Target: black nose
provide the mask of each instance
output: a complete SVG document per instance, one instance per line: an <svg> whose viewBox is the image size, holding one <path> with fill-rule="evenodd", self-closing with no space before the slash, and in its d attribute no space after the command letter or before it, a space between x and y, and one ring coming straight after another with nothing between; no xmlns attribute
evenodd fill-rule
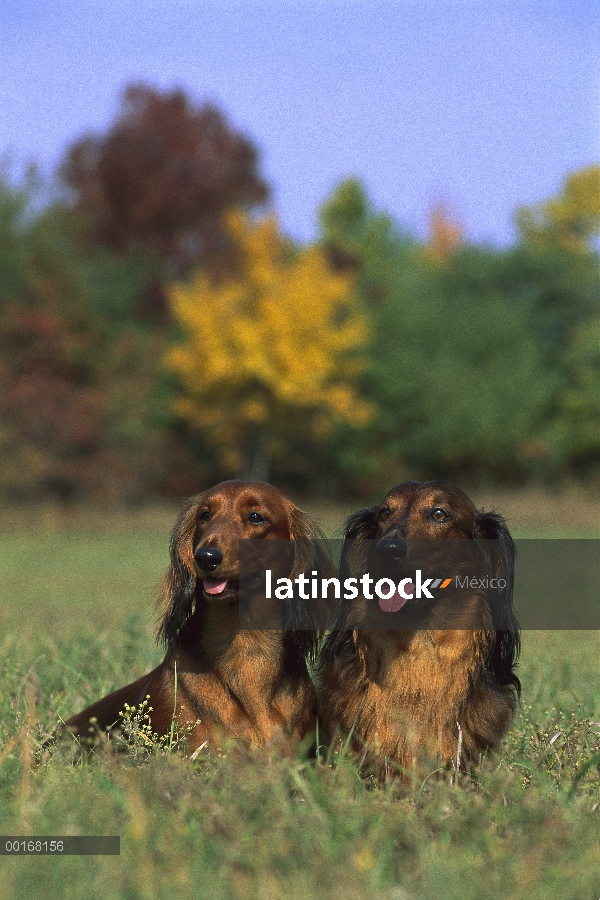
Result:
<svg viewBox="0 0 600 900"><path fill-rule="evenodd" d="M375 550L376 556L381 562L388 563L398 562L406 557L408 546L407 542L401 538L381 539L376 545Z"/></svg>
<svg viewBox="0 0 600 900"><path fill-rule="evenodd" d="M199 568L206 572L211 572L223 563L223 553L215 547L205 547L199 546L194 553L194 558Z"/></svg>

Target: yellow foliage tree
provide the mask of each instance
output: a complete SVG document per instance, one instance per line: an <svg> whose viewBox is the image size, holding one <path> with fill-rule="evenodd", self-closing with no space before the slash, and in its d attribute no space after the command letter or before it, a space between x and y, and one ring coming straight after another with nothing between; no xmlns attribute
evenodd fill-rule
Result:
<svg viewBox="0 0 600 900"><path fill-rule="evenodd" d="M430 209L428 218L429 234L426 250L428 256L436 262L442 262L448 259L464 242L464 232L461 224L449 211L443 203L437 203Z"/></svg>
<svg viewBox="0 0 600 900"><path fill-rule="evenodd" d="M336 421L359 427L368 421L371 409L358 393L354 380L363 368L361 351L368 339L368 323L357 303L348 277L332 273L322 250L315 245L295 253L282 237L272 216L254 224L240 212L230 215L229 228L239 248L241 263L236 276L217 284L199 270L187 284L175 284L169 292L172 312L181 329L182 340L168 352L167 365L177 374L182 390L176 411L218 450L224 470L258 480L267 478L272 455L286 452L296 436L325 440Z"/></svg>
<svg viewBox="0 0 600 900"><path fill-rule="evenodd" d="M532 206L519 208L516 215L517 226L525 242L533 246L542 248L553 244L575 253L589 252L591 240L600 232L600 165L591 165L566 176L560 195Z"/></svg>

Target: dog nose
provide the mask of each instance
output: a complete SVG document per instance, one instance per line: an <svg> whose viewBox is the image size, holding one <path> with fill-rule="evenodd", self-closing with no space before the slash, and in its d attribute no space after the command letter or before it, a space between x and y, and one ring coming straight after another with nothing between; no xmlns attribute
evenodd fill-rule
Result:
<svg viewBox="0 0 600 900"><path fill-rule="evenodd" d="M376 544L375 551L377 558L384 563L390 563L397 562L405 558L408 550L408 544L403 538L391 538L389 539L382 539Z"/></svg>
<svg viewBox="0 0 600 900"><path fill-rule="evenodd" d="M196 563L200 569L206 572L210 572L217 568L223 561L223 553L215 547L200 547L195 550L194 557Z"/></svg>

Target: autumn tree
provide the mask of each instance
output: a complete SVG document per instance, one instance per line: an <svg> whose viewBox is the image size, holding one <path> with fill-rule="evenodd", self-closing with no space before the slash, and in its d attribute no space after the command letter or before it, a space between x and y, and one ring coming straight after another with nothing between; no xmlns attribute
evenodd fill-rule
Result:
<svg viewBox="0 0 600 900"><path fill-rule="evenodd" d="M161 491L183 493L194 485L182 484L183 452L168 429L169 405L159 364L165 348L165 335L114 321L129 289L131 273L122 261L109 255L103 260L83 252L72 231L72 222L61 207L43 206L31 186L14 187L0 173L0 500L27 502L53 497L63 501L90 500L126 506ZM108 307L108 294L115 306Z"/></svg>
<svg viewBox="0 0 600 900"><path fill-rule="evenodd" d="M444 203L438 202L430 208L428 216L428 231L427 252L431 259L440 262L444 261L464 243L464 232L462 226L455 216L453 216Z"/></svg>
<svg viewBox="0 0 600 900"><path fill-rule="evenodd" d="M178 414L218 449L224 471L259 480L268 477L271 460L287 453L294 442L311 434L319 441L326 441L337 421L360 427L369 417L371 410L356 390L355 379L362 367L362 350L368 338L368 323L356 304L348 275L332 273L322 250L314 246L296 251L282 238L272 217L255 224L239 212L228 217L229 232L239 248L242 263L236 276L217 284L199 270L187 284L175 284L170 293L173 314L182 331L182 340L169 351L166 364L178 375L182 393L177 403Z"/></svg>
<svg viewBox="0 0 600 900"><path fill-rule="evenodd" d="M223 212L231 207L249 208L266 201L268 189L258 172L258 153L250 141L232 129L218 109L209 105L196 107L182 90L161 92L145 84L133 84L126 88L118 117L106 135L87 135L71 146L62 165L61 174L72 195L74 208L84 215L89 224L93 238L120 252L141 248L154 252L171 265L178 275L221 255L232 246L222 222Z"/></svg>

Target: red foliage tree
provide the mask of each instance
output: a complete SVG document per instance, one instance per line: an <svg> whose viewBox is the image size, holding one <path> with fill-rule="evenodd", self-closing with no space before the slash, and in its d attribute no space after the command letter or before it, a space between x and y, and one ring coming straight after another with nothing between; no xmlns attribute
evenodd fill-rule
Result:
<svg viewBox="0 0 600 900"><path fill-rule="evenodd" d="M84 137L71 146L61 169L62 177L73 193L75 206L89 221L93 238L120 252L141 247L155 251L181 275L193 268L219 258L229 249L227 234L221 223L223 211L233 206L251 207L267 200L268 188L257 172L258 153L249 140L232 130L221 113L211 105L196 108L182 90L162 93L144 84L135 84L126 88L117 120L106 135Z"/></svg>

